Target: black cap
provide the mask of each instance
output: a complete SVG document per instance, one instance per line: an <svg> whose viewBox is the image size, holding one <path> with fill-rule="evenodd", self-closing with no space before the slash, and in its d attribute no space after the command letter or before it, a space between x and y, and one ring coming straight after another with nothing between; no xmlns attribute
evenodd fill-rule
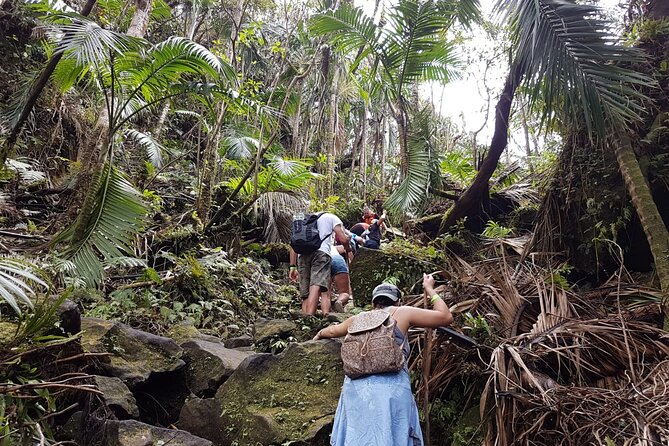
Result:
<svg viewBox="0 0 669 446"><path fill-rule="evenodd" d="M398 287L392 284L386 283L382 283L374 288L372 295L372 303L374 303L377 298L384 296L395 302L399 301L401 297L401 292Z"/></svg>

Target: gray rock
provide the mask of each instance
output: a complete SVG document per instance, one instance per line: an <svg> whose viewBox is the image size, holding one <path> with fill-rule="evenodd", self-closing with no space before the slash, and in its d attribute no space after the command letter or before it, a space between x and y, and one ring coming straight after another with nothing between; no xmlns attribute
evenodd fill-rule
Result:
<svg viewBox="0 0 669 446"><path fill-rule="evenodd" d="M160 445L169 446L212 446L212 442L182 430L161 428L133 420L106 420L96 426L86 420L82 420L83 412L75 412L60 432L61 436L74 442L91 446L156 446Z"/></svg>
<svg viewBox="0 0 669 446"><path fill-rule="evenodd" d="M281 355L259 354L248 357L218 390L214 398L190 400L183 406L177 426L194 434L211 440L215 446L229 446L235 442L240 446L279 444L289 441L316 446L328 446L328 435L338 401L343 375L340 354L340 343L335 341L311 341L303 343L290 345Z"/></svg>
<svg viewBox="0 0 669 446"><path fill-rule="evenodd" d="M275 337L282 338L286 338L292 334L297 329L297 325L292 321L281 319L264 319L260 318L255 322L253 332L254 330L254 339L256 343L261 343Z"/></svg>
<svg viewBox="0 0 669 446"><path fill-rule="evenodd" d="M235 370L244 359L252 354L248 352L225 348L223 344L201 339L193 339L182 344L181 346L189 361L186 371L186 375L187 385L194 394L201 396L208 392L212 395L217 389Z"/></svg>
<svg viewBox="0 0 669 446"><path fill-rule="evenodd" d="M251 347L253 343L253 339L248 335L244 335L238 337L230 338L224 341L225 348L236 349L243 347Z"/></svg>
<svg viewBox="0 0 669 446"><path fill-rule="evenodd" d="M212 446L212 442L193 435L185 431L181 430L160 428L146 424L133 420L126 420L122 421L108 421L105 430L107 440L105 446L154 446L158 445L181 446Z"/></svg>
<svg viewBox="0 0 669 446"><path fill-rule="evenodd" d="M95 382L99 390L103 392L103 399L107 407L109 407L119 419L131 418L135 418L139 416L139 412L135 398L128 388L119 378L102 376L94 376Z"/></svg>
<svg viewBox="0 0 669 446"><path fill-rule="evenodd" d="M67 299L59 306L57 313L60 319L59 324L64 333L69 334L75 334L81 331L81 315L79 307L76 303L71 300Z"/></svg>
<svg viewBox="0 0 669 446"><path fill-rule="evenodd" d="M182 408L177 425L178 427L187 431L192 432L203 438L211 439L213 441L218 438L222 438L225 434L225 426L220 418L221 410L221 406L217 399L211 398L201 399L197 398L193 398L187 400Z"/></svg>
<svg viewBox="0 0 669 446"><path fill-rule="evenodd" d="M103 360L102 367L106 374L117 377L124 381L131 389L147 380L152 373L172 372L181 368L186 364L181 359L182 350L173 340L134 329L126 325L95 318L82 318L82 325L83 335L80 343L85 352L106 353L112 354Z"/></svg>

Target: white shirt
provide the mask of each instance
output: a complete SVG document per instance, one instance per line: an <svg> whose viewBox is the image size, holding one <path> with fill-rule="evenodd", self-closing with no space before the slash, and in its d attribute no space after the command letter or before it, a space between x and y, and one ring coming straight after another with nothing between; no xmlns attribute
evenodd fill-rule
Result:
<svg viewBox="0 0 669 446"><path fill-rule="evenodd" d="M343 225L342 221L336 215L329 213L324 213L317 219L317 223L320 239L321 237L322 242L319 250L329 255L331 254L332 239L333 239L332 235L334 228L338 225Z"/></svg>

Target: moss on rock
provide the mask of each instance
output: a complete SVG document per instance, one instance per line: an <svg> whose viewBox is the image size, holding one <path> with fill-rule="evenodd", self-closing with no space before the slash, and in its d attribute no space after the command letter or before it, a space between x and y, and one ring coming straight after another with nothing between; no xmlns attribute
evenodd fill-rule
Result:
<svg viewBox="0 0 669 446"><path fill-rule="evenodd" d="M180 419L179 426L213 441L215 446L227 446L233 444L248 446L279 444L289 441L304 442L315 446L327 444L327 437L319 434L333 419L339 396L343 374L339 350L341 345L335 341L311 341L291 345L281 355L259 354L246 359L219 389L213 400L195 400L187 403ZM201 426L196 420L204 416L211 421L205 426ZM194 418L187 414L198 414Z"/></svg>

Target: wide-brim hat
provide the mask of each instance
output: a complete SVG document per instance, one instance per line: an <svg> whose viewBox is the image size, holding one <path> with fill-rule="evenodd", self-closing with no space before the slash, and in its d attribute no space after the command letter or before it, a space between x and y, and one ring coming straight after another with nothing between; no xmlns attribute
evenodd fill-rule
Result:
<svg viewBox="0 0 669 446"><path fill-rule="evenodd" d="M387 283L382 283L374 288L372 295L372 303L375 303L376 300L381 297L385 297L389 298L392 302L398 302L401 298L401 292L397 286Z"/></svg>

